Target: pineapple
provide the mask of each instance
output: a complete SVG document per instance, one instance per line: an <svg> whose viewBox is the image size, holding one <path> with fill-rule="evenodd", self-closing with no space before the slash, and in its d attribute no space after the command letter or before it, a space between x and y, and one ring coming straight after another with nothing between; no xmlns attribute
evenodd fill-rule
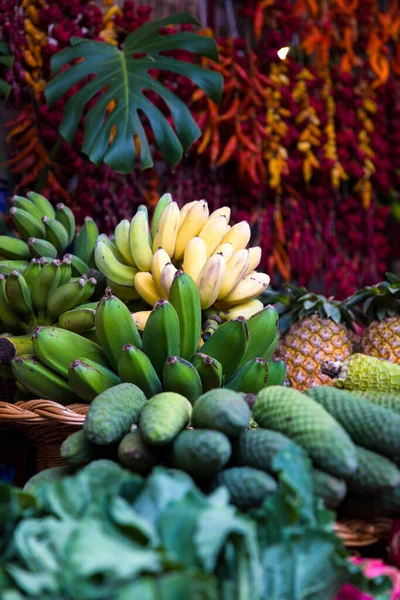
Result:
<svg viewBox="0 0 400 600"><path fill-rule="evenodd" d="M365 354L400 364L400 278L392 273L385 273L386 280L374 286L370 286L361 290L348 299L348 303L353 305L363 302L363 310L367 325L362 335L360 345L360 351Z"/></svg>
<svg viewBox="0 0 400 600"><path fill-rule="evenodd" d="M321 372L321 364L325 361L344 361L353 353L356 336L353 327L355 316L352 309L344 303L309 292L304 287L298 288L287 284L283 292L266 291L262 297L264 303L276 304L280 317L280 329L281 337L275 354L286 361L288 374L293 386L301 391L311 387L323 385L333 385L330 377Z"/></svg>

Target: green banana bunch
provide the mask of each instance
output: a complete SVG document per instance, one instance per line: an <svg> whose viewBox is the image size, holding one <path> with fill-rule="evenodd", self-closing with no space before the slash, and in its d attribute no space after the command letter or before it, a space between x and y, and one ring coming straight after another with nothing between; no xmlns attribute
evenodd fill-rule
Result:
<svg viewBox="0 0 400 600"><path fill-rule="evenodd" d="M70 365L68 371L68 382L73 391L83 400L87 402L90 402L99 394L109 388L119 384L121 381L115 373L109 369L86 358L82 358L73 361Z"/></svg>

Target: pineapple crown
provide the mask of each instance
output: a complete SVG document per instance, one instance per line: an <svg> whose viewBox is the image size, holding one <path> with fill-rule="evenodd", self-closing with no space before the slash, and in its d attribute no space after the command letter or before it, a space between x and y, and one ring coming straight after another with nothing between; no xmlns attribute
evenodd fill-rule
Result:
<svg viewBox="0 0 400 600"><path fill-rule="evenodd" d="M390 272L386 272L384 281L372 286L366 286L351 296L346 301L347 305L353 308L362 305L362 317L369 323L378 320L380 321L388 317L395 316L400 314L400 277Z"/></svg>
<svg viewBox="0 0 400 600"><path fill-rule="evenodd" d="M342 323L350 329L354 329L354 324L358 319L359 310L357 306L348 305L346 301L338 301L333 298L310 292L304 287L297 287L290 284L285 284L281 291L266 290L261 297L264 304L274 304L279 314L279 325L280 331L283 335L288 331L292 324L305 318L315 314L322 318L328 318L337 323Z"/></svg>

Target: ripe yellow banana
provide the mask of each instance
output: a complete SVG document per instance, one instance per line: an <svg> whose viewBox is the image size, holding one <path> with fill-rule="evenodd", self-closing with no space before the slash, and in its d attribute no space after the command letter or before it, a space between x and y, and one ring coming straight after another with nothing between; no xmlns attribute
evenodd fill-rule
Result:
<svg viewBox="0 0 400 600"><path fill-rule="evenodd" d="M226 234L222 240L222 243L230 242L233 244L235 251L246 248L251 236L251 232L250 227L247 221L241 221L233 226Z"/></svg>
<svg viewBox="0 0 400 600"><path fill-rule="evenodd" d="M229 242L227 243L221 244L217 247L213 253L214 254L222 254L227 262L231 259L234 253L234 249L232 244Z"/></svg>
<svg viewBox="0 0 400 600"><path fill-rule="evenodd" d="M132 313L132 319L133 317L135 323L138 330L143 331L147 322L148 319L151 313L151 310L147 311L139 311L135 313Z"/></svg>
<svg viewBox="0 0 400 600"><path fill-rule="evenodd" d="M219 254L210 257L205 264L200 273L198 279L198 286L202 309L207 309L214 303L218 296L226 274L226 262L223 256Z"/></svg>
<svg viewBox="0 0 400 600"><path fill-rule="evenodd" d="M218 217L221 216L225 216L227 220L227 225L229 222L231 214L231 209L227 206L225 206L220 208L213 211L209 217L209 219L213 219Z"/></svg>
<svg viewBox="0 0 400 600"><path fill-rule="evenodd" d="M270 281L270 277L266 274L254 271L242 279L234 289L224 298L224 302L233 304L245 302L260 295L267 287Z"/></svg>
<svg viewBox="0 0 400 600"><path fill-rule="evenodd" d="M149 305L153 306L161 297L158 292L153 278L150 272L139 272L135 274L134 284L137 291L140 295Z"/></svg>
<svg viewBox="0 0 400 600"><path fill-rule="evenodd" d="M200 273L207 260L207 248L204 240L199 237L193 237L188 243L185 249L183 267L184 272L188 273L195 282L197 282Z"/></svg>
<svg viewBox="0 0 400 600"><path fill-rule="evenodd" d="M169 299L170 289L172 285L175 275L177 271L176 267L171 263L166 264L161 273L161 284L163 292L162 298Z"/></svg>
<svg viewBox="0 0 400 600"><path fill-rule="evenodd" d="M199 202L197 201L194 201L184 204L180 210L180 222L179 226L181 226L184 220L188 213L191 209L193 207Z"/></svg>
<svg viewBox="0 0 400 600"><path fill-rule="evenodd" d="M183 258L185 248L190 239L198 235L204 225L207 221L209 213L207 201L202 200L197 202L188 212L186 217L180 226L177 234L174 256L174 261L181 261Z"/></svg>
<svg viewBox="0 0 400 600"><path fill-rule="evenodd" d="M163 295L163 289L161 283L161 274L164 267L169 263L171 259L163 248L159 248L153 255L151 269L151 273L153 277L155 285L161 297Z"/></svg>
<svg viewBox="0 0 400 600"><path fill-rule="evenodd" d="M229 321L237 318L241 316L247 320L255 314L259 312L263 309L263 304L260 300L254 299L247 302L233 307L225 310L222 310L218 313L223 321Z"/></svg>
<svg viewBox="0 0 400 600"><path fill-rule="evenodd" d="M235 252L232 258L227 262L226 269L226 274L222 286L218 295L218 300L224 299L237 285L246 274L250 260L248 249L242 249Z"/></svg>
<svg viewBox="0 0 400 600"><path fill-rule="evenodd" d="M133 259L130 248L129 239L130 222L128 219L124 219L119 223L115 229L114 233L115 237L115 242L117 246L119 251L127 264L132 266L136 266L135 262Z"/></svg>
<svg viewBox="0 0 400 600"><path fill-rule="evenodd" d="M149 225L146 213L140 210L135 215L130 223L129 236L129 240L130 250L134 261L137 267L141 271L150 271L151 267L153 253L149 241Z"/></svg>
<svg viewBox="0 0 400 600"><path fill-rule="evenodd" d="M216 248L221 242L226 233L227 223L227 218L223 215L207 221L199 233L199 237L205 242L207 250L207 258L211 256Z"/></svg>
<svg viewBox="0 0 400 600"><path fill-rule="evenodd" d="M261 247L257 246L255 247L249 248L250 261L249 266L247 270L246 275L252 272L253 271L257 268L261 261L262 253Z"/></svg>
<svg viewBox="0 0 400 600"><path fill-rule="evenodd" d="M174 254L176 241L180 220L180 212L177 202L171 202L162 212L159 220L153 242L153 253L159 248L164 248L164 249L172 259Z"/></svg>

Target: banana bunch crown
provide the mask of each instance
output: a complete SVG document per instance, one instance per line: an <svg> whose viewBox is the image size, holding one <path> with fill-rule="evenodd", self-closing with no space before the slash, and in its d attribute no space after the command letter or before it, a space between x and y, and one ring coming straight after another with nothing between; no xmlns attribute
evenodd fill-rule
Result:
<svg viewBox="0 0 400 600"><path fill-rule="evenodd" d="M8 275L14 270L23 271L31 258L39 259L43 257L49 260L62 259L66 252L70 250L71 267L73 276L81 276L94 266L94 248L99 232L93 219L87 218L77 234L74 214L69 207L62 203L57 204L55 208L44 196L35 192L28 192L27 197L13 196L10 212L15 228L21 237L0 236L0 273Z"/></svg>
<svg viewBox="0 0 400 600"><path fill-rule="evenodd" d="M265 290L269 283L269 276L255 270L261 261L261 247L247 248L251 235L249 224L245 221L230 226L230 207L221 207L210 214L206 200L188 202L181 209L168 192L159 199L150 225L146 206L140 206L131 221L125 219L119 223L111 237L100 235L96 244L95 259L97 267L108 280L108 284L116 295L125 300L133 288L136 295L152 306L162 298L169 299L172 283L178 270L182 270L190 276L197 286L200 296L201 307L204 311L212 306L225 312L240 304L246 315L255 310L255 305L250 303Z"/></svg>

